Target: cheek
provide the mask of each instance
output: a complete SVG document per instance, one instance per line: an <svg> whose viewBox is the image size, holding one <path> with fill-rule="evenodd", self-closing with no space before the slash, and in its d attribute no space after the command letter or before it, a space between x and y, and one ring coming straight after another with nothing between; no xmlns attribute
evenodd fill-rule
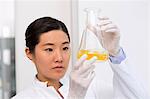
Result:
<svg viewBox="0 0 150 99"><path fill-rule="evenodd" d="M70 52L68 53L66 53L63 55L64 57L65 64L68 65L70 58Z"/></svg>
<svg viewBox="0 0 150 99"><path fill-rule="evenodd" d="M51 64L52 60L50 59L53 59L49 56L48 56L45 54L41 52L41 53L36 54L36 58L35 62L39 69L48 69L50 65L48 64Z"/></svg>
<svg viewBox="0 0 150 99"><path fill-rule="evenodd" d="M51 73L50 71L52 67L51 63L52 65L52 63L50 59L46 58L43 57L42 59L42 57L38 59L36 63L38 63L36 65L38 73L42 74L46 76L47 74L48 76L50 72Z"/></svg>

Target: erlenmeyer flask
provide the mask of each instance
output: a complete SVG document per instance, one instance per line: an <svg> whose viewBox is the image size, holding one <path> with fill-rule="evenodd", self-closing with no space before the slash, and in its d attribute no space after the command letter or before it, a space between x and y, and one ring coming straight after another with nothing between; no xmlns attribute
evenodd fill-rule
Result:
<svg viewBox="0 0 150 99"><path fill-rule="evenodd" d="M87 60L88 60L94 56L96 56L98 61L104 61L108 60L108 53L101 45L99 41L94 32L98 31L97 30L96 25L97 27L97 17L99 14L100 10L96 10L90 9L86 8L88 9L85 9L86 15L86 25L84 30L82 36L78 52L78 58L80 58L83 54L87 54L88 58L87 56Z"/></svg>

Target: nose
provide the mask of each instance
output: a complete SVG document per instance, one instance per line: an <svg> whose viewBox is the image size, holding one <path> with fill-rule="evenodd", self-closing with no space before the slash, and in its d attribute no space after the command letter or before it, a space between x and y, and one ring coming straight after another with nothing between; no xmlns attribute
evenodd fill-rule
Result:
<svg viewBox="0 0 150 99"><path fill-rule="evenodd" d="M58 50L54 53L56 53L55 56L55 62L62 63L63 62L63 58L62 53L60 50Z"/></svg>

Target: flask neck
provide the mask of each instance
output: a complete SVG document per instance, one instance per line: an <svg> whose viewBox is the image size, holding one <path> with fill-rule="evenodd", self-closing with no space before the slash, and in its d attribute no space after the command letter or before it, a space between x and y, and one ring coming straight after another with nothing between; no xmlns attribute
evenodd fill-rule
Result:
<svg viewBox="0 0 150 99"><path fill-rule="evenodd" d="M90 27L88 26L92 27L96 25L96 12L95 14L94 10L86 9L86 26Z"/></svg>

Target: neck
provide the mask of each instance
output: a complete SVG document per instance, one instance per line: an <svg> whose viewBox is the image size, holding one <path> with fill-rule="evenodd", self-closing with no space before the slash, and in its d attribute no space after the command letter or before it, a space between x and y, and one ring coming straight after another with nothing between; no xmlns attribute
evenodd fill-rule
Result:
<svg viewBox="0 0 150 99"><path fill-rule="evenodd" d="M57 90L63 85L58 81L53 81L49 80L47 84L47 86L55 86L53 87Z"/></svg>
<svg viewBox="0 0 150 99"><path fill-rule="evenodd" d="M47 82L47 88L49 86L53 86L57 91L62 85L59 80L49 79L41 79L43 78L39 76L41 75L38 75L36 76L39 81L43 82Z"/></svg>

